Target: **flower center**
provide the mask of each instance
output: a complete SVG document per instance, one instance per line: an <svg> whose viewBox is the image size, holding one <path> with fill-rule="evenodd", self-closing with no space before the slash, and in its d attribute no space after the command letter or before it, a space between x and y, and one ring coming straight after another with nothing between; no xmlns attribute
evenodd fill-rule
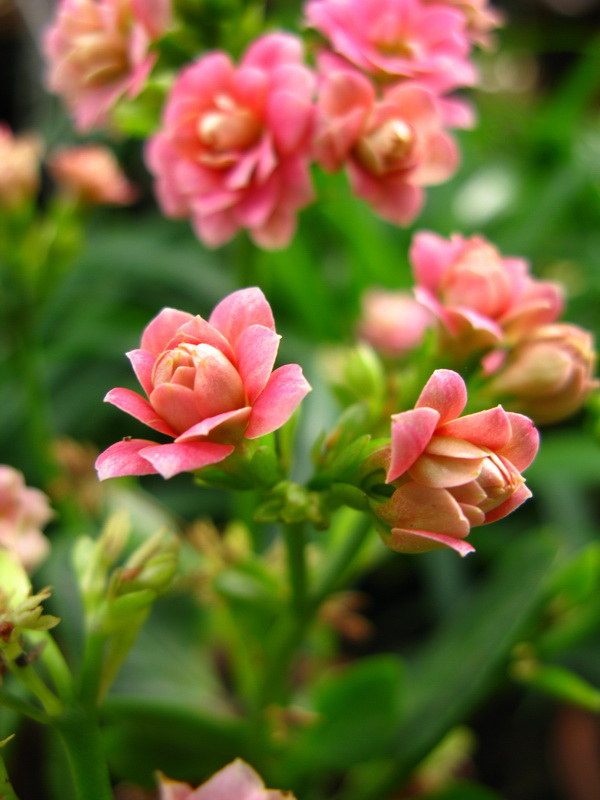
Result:
<svg viewBox="0 0 600 800"><path fill-rule="evenodd" d="M249 109L237 106L230 97L223 95L216 98L214 108L202 115L198 122L198 137L207 150L202 156L202 161L218 166L227 166L237 159L234 154L250 149L259 140L261 132L261 126L259 121Z"/></svg>
<svg viewBox="0 0 600 800"><path fill-rule="evenodd" d="M360 139L355 149L355 154L359 162L369 171L378 176L382 176L388 173L408 166L408 160L415 143L414 131L411 126L401 119L393 119L386 122L378 128Z"/></svg>

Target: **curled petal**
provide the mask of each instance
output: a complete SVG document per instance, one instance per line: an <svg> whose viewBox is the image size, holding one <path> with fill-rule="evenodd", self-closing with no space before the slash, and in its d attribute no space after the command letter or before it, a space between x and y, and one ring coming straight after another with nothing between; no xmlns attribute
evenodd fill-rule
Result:
<svg viewBox="0 0 600 800"><path fill-rule="evenodd" d="M144 448L140 455L153 466L153 471L157 472L167 479L182 472L191 471L220 462L233 452L235 446L227 444L220 444L209 442L190 442L186 443L172 443L160 445L153 444L153 446Z"/></svg>
<svg viewBox="0 0 600 800"><path fill-rule="evenodd" d="M215 308L209 318L209 322L235 347L240 337L245 330L252 325L261 325L275 331L274 320L270 306L261 290L256 287L252 287L234 292L223 299Z"/></svg>
<svg viewBox="0 0 600 800"><path fill-rule="evenodd" d="M436 428L439 418L439 413L430 407L406 411L392 416L392 443L390 464L385 482L390 483L398 478L411 467L422 454L430 440Z"/></svg>
<svg viewBox="0 0 600 800"><path fill-rule="evenodd" d="M410 482L398 488L387 503L380 505L376 510L377 516L393 528L424 530L464 539L470 531L470 526L458 503L448 491L424 486Z"/></svg>
<svg viewBox="0 0 600 800"><path fill-rule="evenodd" d="M248 427L245 434L247 438L252 439L260 437L277 429L287 421L305 396L311 389L310 385L306 380L299 365L295 364L290 364L280 367L272 373L263 391L257 399L253 407Z"/></svg>
<svg viewBox="0 0 600 800"><path fill-rule="evenodd" d="M412 479L428 487L437 488L449 488L462 485L476 479L481 471L483 460L474 458L463 458L422 455L408 471Z"/></svg>
<svg viewBox="0 0 600 800"><path fill-rule="evenodd" d="M176 434L172 428L160 417L150 403L138 394L128 389L122 388L115 388L107 393L104 400L119 408L155 430L170 436L175 436Z"/></svg>
<svg viewBox="0 0 600 800"><path fill-rule="evenodd" d="M523 415L508 411L507 416L510 422L511 430L511 437L507 444L498 451L499 455L511 462L518 471L523 471L533 462L539 447L539 433L530 419Z"/></svg>
<svg viewBox="0 0 600 800"><path fill-rule="evenodd" d="M155 355L159 354L165 349L180 327L189 321L193 319L193 315L185 312L170 308L164 308L146 327L142 336L141 349L145 350Z"/></svg>
<svg viewBox="0 0 600 800"><path fill-rule="evenodd" d="M147 351L140 349L125 353L131 363L137 378L147 395L149 396L153 388L152 379L153 368L156 360L155 356Z"/></svg>
<svg viewBox="0 0 600 800"><path fill-rule="evenodd" d="M487 448L493 451L499 451L508 444L511 437L511 426L508 415L501 406L497 407L449 421L438 429L439 435L464 439L475 445Z"/></svg>
<svg viewBox="0 0 600 800"><path fill-rule="evenodd" d="M258 325L251 325L240 337L237 347L238 367L245 389L249 404L253 404L257 397L265 387L273 368L281 337L271 329Z"/></svg>
<svg viewBox="0 0 600 800"><path fill-rule="evenodd" d="M251 412L250 406L216 415L203 420L186 431L175 440L179 442L187 442L197 440L206 440L209 436L211 441L226 443L232 443L236 440L240 439L248 423Z"/></svg>
<svg viewBox="0 0 600 800"><path fill-rule="evenodd" d="M394 528L386 539L386 545L396 552L411 554L416 554L441 549L453 549L462 557L476 551L474 547L467 541L440 534L423 531Z"/></svg>
<svg viewBox="0 0 600 800"><path fill-rule="evenodd" d="M488 524L506 516L517 508L532 496L532 492L523 484L504 502L485 514L485 524Z"/></svg>
<svg viewBox="0 0 600 800"><path fill-rule="evenodd" d="M459 374L451 370L443 369L438 369L433 374L425 386L416 404L416 408L432 408L438 412L440 426L451 420L456 419L466 406L467 400L466 384Z"/></svg>
<svg viewBox="0 0 600 800"><path fill-rule="evenodd" d="M119 441L108 448L97 458L95 466L100 480L122 476L156 474L157 470L152 464L141 455L141 451L157 444L148 440L131 440Z"/></svg>

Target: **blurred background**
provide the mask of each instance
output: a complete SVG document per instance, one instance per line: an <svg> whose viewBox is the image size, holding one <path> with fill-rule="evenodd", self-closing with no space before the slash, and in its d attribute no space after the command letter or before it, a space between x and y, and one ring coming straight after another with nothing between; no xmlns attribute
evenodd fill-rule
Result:
<svg viewBox="0 0 600 800"><path fill-rule="evenodd" d="M600 2L596 0L515 0L495 4L506 13L506 25L497 35L497 48L477 54L482 84L472 95L480 119L475 129L459 133L463 163L453 180L429 191L425 211L410 230L400 230L377 219L349 194L343 177L316 176L320 200L301 214L298 234L288 249L277 254L254 251L243 236L217 252L204 249L186 223L163 219L156 210L139 140L110 142L130 178L142 188L139 201L131 209L98 211L89 221L81 257L46 306L40 324L45 348L44 374L52 401L52 423L58 434L98 451L125 435L141 435L141 427L101 400L109 388L136 385L124 352L137 346L142 327L165 305L205 315L223 295L242 285L260 284L271 302L283 340L282 360L301 362L315 388L304 413L307 443L331 423L336 410L313 356L352 341L363 291L370 286L410 287L408 248L414 229L432 229L440 234L481 232L504 253L525 256L539 277L562 280L568 292L567 319L600 334ZM450 612L455 598L477 584L498 554L533 528L557 530L564 551L573 552L597 539L600 514L600 409L593 405L574 419L544 430L541 455L527 475L536 498L514 516L476 534L479 557L463 562L436 552L419 559L388 559L357 588L365 593L370 635L345 644L347 656L390 650L409 652ZM600 726L592 714L505 682L469 721L477 742L467 771L507 800L596 800L600 795ZM0 0L0 119L19 131L41 131L48 148L76 140L65 113L43 90L43 66L36 43L54 8L52 0ZM221 521L244 511L219 491L198 492L185 474L167 482L152 476L141 483L184 524L201 515ZM0 374L0 461L22 469L34 485L39 476L23 435L23 402L10 375ZM587 632L560 653L559 661L597 685L600 679L599 625L590 624ZM300 17L298 2L275 0L269 4L272 20L290 26Z"/></svg>

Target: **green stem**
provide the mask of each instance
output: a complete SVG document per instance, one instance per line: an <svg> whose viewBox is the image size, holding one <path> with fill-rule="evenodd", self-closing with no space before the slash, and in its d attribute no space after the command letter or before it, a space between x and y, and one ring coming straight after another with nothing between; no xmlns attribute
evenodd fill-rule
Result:
<svg viewBox="0 0 600 800"><path fill-rule="evenodd" d="M3 800L18 800L18 798L9 779L4 761L0 756L0 797Z"/></svg>
<svg viewBox="0 0 600 800"><path fill-rule="evenodd" d="M88 631L86 638L79 692L80 701L85 708L94 709L98 702L103 674L105 655L106 636L100 632Z"/></svg>
<svg viewBox="0 0 600 800"><path fill-rule="evenodd" d="M72 700L74 696L73 679L69 668L62 653L55 640L49 632L45 631L41 632L31 632L30 637L32 641L43 643L43 649L40 657L52 680L60 698L64 701L68 702Z"/></svg>
<svg viewBox="0 0 600 800"><path fill-rule="evenodd" d="M81 708L75 707L67 710L54 724L66 750L75 789L77 800L114 800L99 730L94 714Z"/></svg>
<svg viewBox="0 0 600 800"><path fill-rule="evenodd" d="M63 705L53 692L49 689L31 665L19 666L10 660L9 664L11 671L16 678L37 698L49 717L55 717L60 715L63 711Z"/></svg>
<svg viewBox="0 0 600 800"><path fill-rule="evenodd" d="M314 592L311 601L316 611L324 601L347 577L348 570L355 558L359 553L366 538L373 526L371 519L368 515L362 514L351 529L344 535L338 548L330 555L322 572L317 578Z"/></svg>
<svg viewBox="0 0 600 800"><path fill-rule="evenodd" d="M26 701L3 690L0 693L0 705L5 707L17 713L28 717L42 724L49 724L50 719L45 713Z"/></svg>
<svg viewBox="0 0 600 800"><path fill-rule="evenodd" d="M301 618L305 611L307 600L306 542L306 535L305 522L287 524L283 526L283 535L286 546L288 569L292 592L291 603L294 614Z"/></svg>

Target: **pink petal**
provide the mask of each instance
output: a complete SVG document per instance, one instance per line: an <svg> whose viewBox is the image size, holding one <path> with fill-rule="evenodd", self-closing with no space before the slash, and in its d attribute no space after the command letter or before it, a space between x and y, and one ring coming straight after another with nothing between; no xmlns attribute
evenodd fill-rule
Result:
<svg viewBox="0 0 600 800"><path fill-rule="evenodd" d="M436 234L424 231L416 234L413 239L410 250L410 260L413 267L413 273L416 283L430 290L433 294L437 294L444 275L452 262L454 258L456 248L449 242Z"/></svg>
<svg viewBox="0 0 600 800"><path fill-rule="evenodd" d="M125 353L131 363L137 378L147 395L149 396L153 388L152 379L153 368L157 358L152 354L144 350L138 349Z"/></svg>
<svg viewBox="0 0 600 800"><path fill-rule="evenodd" d="M385 540L388 547L396 552L408 554L416 554L446 548L455 550L462 557L476 551L470 543L463 540L440 534L423 531L393 528L390 537Z"/></svg>
<svg viewBox="0 0 600 800"><path fill-rule="evenodd" d="M207 442L194 442L190 443L172 443L147 447L140 454L151 464L155 471L167 479L182 472L191 471L222 461L234 451L234 445Z"/></svg>
<svg viewBox="0 0 600 800"><path fill-rule="evenodd" d="M451 370L443 369L438 369L433 374L423 389L415 407L420 408L433 408L439 413L439 426L458 417L466 406L467 400L467 391L465 382L459 374Z"/></svg>
<svg viewBox="0 0 600 800"><path fill-rule="evenodd" d="M221 333L214 327L200 316L196 316L190 321L181 327L175 340L172 342L173 346L182 342L187 342L195 344L207 344L221 351L230 361L234 362L235 358L234 353L229 343Z"/></svg>
<svg viewBox="0 0 600 800"><path fill-rule="evenodd" d="M250 766L240 759L237 759L219 771L197 789L192 800L267 800L271 793L265 789L264 783L260 777ZM275 791L272 798L279 797L283 800L283 794Z"/></svg>
<svg viewBox="0 0 600 800"><path fill-rule="evenodd" d="M398 488L387 503L377 508L376 514L391 527L413 530L425 530L463 539L469 534L470 526L458 503L448 491L424 486L414 483L407 483Z"/></svg>
<svg viewBox="0 0 600 800"><path fill-rule="evenodd" d="M301 64L303 56L303 45L299 38L290 34L282 33L272 33L259 38L248 48L242 62L243 67L251 66L263 70L268 73L285 64Z"/></svg>
<svg viewBox="0 0 600 800"><path fill-rule="evenodd" d="M539 433L530 419L523 415L511 412L506 412L511 428L511 436L509 441L502 449L498 450L498 454L512 463L519 472L524 471L533 461L539 448Z"/></svg>
<svg viewBox="0 0 600 800"><path fill-rule="evenodd" d="M154 445L157 443L147 440L139 440L133 439L118 442L108 448L97 458L95 466L100 480L116 477L131 475L141 475L154 474L158 471L139 453L150 445Z"/></svg>
<svg viewBox="0 0 600 800"><path fill-rule="evenodd" d="M296 215L284 209L277 209L263 225L253 228L249 232L250 238L259 247L266 250L279 250L286 247L292 239L296 229Z"/></svg>
<svg viewBox="0 0 600 800"><path fill-rule="evenodd" d="M187 322L193 319L193 315L185 312L170 308L164 308L147 326L142 334L141 348L155 355L158 355L163 352L170 341L175 335L179 328Z"/></svg>
<svg viewBox="0 0 600 800"><path fill-rule="evenodd" d="M525 501L533 495L530 491L523 483L506 501L489 512L485 514L485 524L488 524L506 516L525 502Z"/></svg>
<svg viewBox="0 0 600 800"><path fill-rule="evenodd" d="M472 414L452 420L439 427L437 432L441 436L448 436L465 440L475 445L487 448L495 452L499 451L508 444L511 437L511 425L508 415L500 405L495 408Z"/></svg>
<svg viewBox="0 0 600 800"><path fill-rule="evenodd" d="M250 439L257 438L273 431L282 426L290 417L306 394L312 389L304 377L300 366L296 364L288 364L279 368L272 373L264 389L255 402L253 407L249 425L246 431L246 437Z"/></svg>
<svg viewBox="0 0 600 800"><path fill-rule="evenodd" d="M124 388L115 388L107 393L103 401L110 403L134 417L153 429L170 436L176 436L175 431L161 418L157 412L147 400L131 390Z"/></svg>
<svg viewBox="0 0 600 800"><path fill-rule="evenodd" d="M207 440L210 436L210 441L221 443L230 443L241 438L247 426L251 411L250 406L217 415L203 420L186 431L176 439L177 443L198 440Z"/></svg>
<svg viewBox="0 0 600 800"><path fill-rule="evenodd" d="M234 237L239 230L239 225L229 210L204 215L200 213L195 213L192 218L193 227L198 237L207 247L214 248L218 247L224 244Z"/></svg>
<svg viewBox="0 0 600 800"><path fill-rule="evenodd" d="M476 479L480 474L482 466L482 459L445 457L422 455L408 471L411 478L418 483L428 487L441 489L456 487Z"/></svg>
<svg viewBox="0 0 600 800"><path fill-rule="evenodd" d="M261 290L257 286L236 291L224 298L215 308L210 316L209 321L234 347L245 329L256 324L275 330L274 320L270 306Z"/></svg>
<svg viewBox="0 0 600 800"><path fill-rule="evenodd" d="M391 433L392 442L390 464L386 479L387 484L394 481L408 470L421 455L429 442L436 428L439 418L438 412L430 408L408 410L392 416Z"/></svg>
<svg viewBox="0 0 600 800"><path fill-rule="evenodd" d="M243 332L238 341L236 350L238 369L243 382L249 404L253 404L260 393L264 389L271 374L279 346L280 336L271 329L258 325L252 325Z"/></svg>
<svg viewBox="0 0 600 800"><path fill-rule="evenodd" d="M151 404L160 417L169 424L177 434L182 433L199 422L202 418L197 409L195 393L192 389L182 385L173 383L163 383L154 389L150 397Z"/></svg>

